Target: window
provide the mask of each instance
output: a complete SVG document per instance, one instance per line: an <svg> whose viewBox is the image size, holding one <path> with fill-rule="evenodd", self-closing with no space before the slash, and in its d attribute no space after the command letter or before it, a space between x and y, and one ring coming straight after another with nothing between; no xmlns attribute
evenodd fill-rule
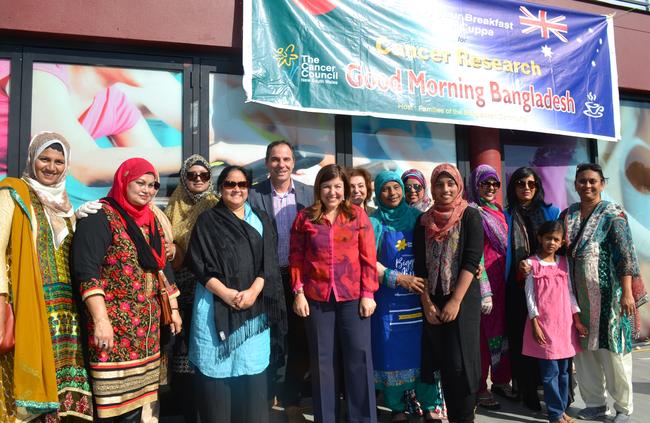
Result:
<svg viewBox="0 0 650 423"><path fill-rule="evenodd" d="M33 66L31 131L33 135L43 131L53 131L62 134L71 145L70 169L66 187L72 203L76 208L85 201L97 199L106 195L112 183L114 172L124 160L133 157L143 157L152 162L160 174L162 187L159 196L165 198L178 182L171 175L178 173L182 159L182 72L115 67L35 62Z"/></svg>
<svg viewBox="0 0 650 423"><path fill-rule="evenodd" d="M400 174L409 169L414 168L420 170L428 180L436 165L446 162L457 164L456 150L455 129L453 125L424 122L364 117L352 117L352 137L353 167L363 167L370 172L373 178L380 172L384 170L393 170Z"/></svg>
<svg viewBox="0 0 650 423"><path fill-rule="evenodd" d="M641 10L650 11L650 0L596 0L597 2L610 4L624 7L629 8Z"/></svg>
<svg viewBox="0 0 650 423"><path fill-rule="evenodd" d="M556 135L518 131L501 131L501 138L503 142L506 180L508 182L511 174L519 167L528 166L536 170L542 179L546 202L554 204L562 210L572 203L579 200L574 188L575 166L580 163L589 161L588 141L584 139Z"/></svg>
<svg viewBox="0 0 650 423"><path fill-rule="evenodd" d="M633 238L641 264L641 274L648 275L650 270L650 119L650 102L621 101L621 139L618 143L598 141L599 162L603 168L604 174L608 179L603 198L621 204L627 212Z"/></svg>
<svg viewBox="0 0 650 423"><path fill-rule="evenodd" d="M244 166L252 171L254 183L258 183L268 178L265 163L266 146L273 141L283 139L293 144L296 150L296 161L293 178L312 186L317 173L322 166L335 162L335 144L334 117L330 115L286 110L254 103L245 103L245 96L242 86L242 75L237 75L210 73L210 117L209 140L210 161L217 170L215 177L225 165L235 164Z"/></svg>
<svg viewBox="0 0 650 423"><path fill-rule="evenodd" d="M11 62L7 59L0 59L0 180L7 176L8 143L8 133L9 111L10 78L10 68Z"/></svg>

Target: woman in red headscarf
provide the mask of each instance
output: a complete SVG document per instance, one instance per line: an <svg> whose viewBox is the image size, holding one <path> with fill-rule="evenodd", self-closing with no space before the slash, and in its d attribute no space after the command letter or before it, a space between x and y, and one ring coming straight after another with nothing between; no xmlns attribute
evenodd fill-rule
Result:
<svg viewBox="0 0 650 423"><path fill-rule="evenodd" d="M480 287L475 275L483 253L483 232L480 214L463 199L463 180L457 168L449 164L441 164L434 169L431 178L432 193L434 201L433 206L420 217L416 226L423 226L422 230L415 230L414 237L415 275L427 280L421 298L426 319L423 326L421 379L427 383L434 383L434 371L439 370L450 421L461 423L474 422L474 411L481 372L480 361L480 320L481 298Z"/></svg>
<svg viewBox="0 0 650 423"><path fill-rule="evenodd" d="M157 172L149 162L139 157L123 162L115 174L113 185L107 197L102 199L103 207L97 214L89 216L78 223L72 248L73 272L87 310L90 365L96 409L100 421L123 422L140 422L142 406L156 400L159 381L160 351L160 306L157 295L161 287L165 286L165 277L173 281L173 272L166 260L164 231L149 206L159 186ZM172 310L172 322L170 326L172 334L180 332L182 324L176 301L178 290L171 283L168 288Z"/></svg>

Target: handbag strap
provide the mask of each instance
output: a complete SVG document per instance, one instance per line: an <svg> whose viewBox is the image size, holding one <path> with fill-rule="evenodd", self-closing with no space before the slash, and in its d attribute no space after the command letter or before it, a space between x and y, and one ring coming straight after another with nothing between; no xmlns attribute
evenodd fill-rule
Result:
<svg viewBox="0 0 650 423"><path fill-rule="evenodd" d="M169 292L171 288L171 285L170 285L166 276L163 271L164 270L158 270L157 277L158 277L159 287L160 292L164 291Z"/></svg>

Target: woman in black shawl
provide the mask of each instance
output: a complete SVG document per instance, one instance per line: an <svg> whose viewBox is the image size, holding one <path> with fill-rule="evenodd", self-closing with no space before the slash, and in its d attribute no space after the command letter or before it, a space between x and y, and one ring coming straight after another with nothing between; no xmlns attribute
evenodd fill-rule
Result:
<svg viewBox="0 0 650 423"><path fill-rule="evenodd" d="M247 201L251 181L249 173L239 166L228 166L220 174L217 185L222 198L217 205L199 216L190 239L186 260L199 282L196 287L189 347L189 360L196 368L195 379L196 403L202 422L268 422L268 413L265 371L269 364L270 352L270 326L278 325L281 333L286 333L286 313L276 251L276 233L269 217L262 211L251 208Z"/></svg>

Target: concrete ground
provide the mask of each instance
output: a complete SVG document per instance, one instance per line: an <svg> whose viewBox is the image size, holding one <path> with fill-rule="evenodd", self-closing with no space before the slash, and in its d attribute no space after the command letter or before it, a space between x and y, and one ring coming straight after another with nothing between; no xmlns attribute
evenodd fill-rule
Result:
<svg viewBox="0 0 650 423"><path fill-rule="evenodd" d="M634 410L632 421L636 423L645 423L650 422L650 343L638 345L633 353L633 378L634 400ZM476 423L485 423L508 422L516 423L533 422L547 422L544 412L534 413L528 410L520 404L496 397L500 400L502 408L498 411L489 411L479 408L477 412ZM568 414L574 415L585 406L576 387L576 400L572 405ZM281 411L273 410L271 414L271 423L286 423L286 418ZM391 421L390 414L386 409L380 409L378 413L379 422L387 423ZM160 423L182 423L183 419L177 416L172 417L162 417ZM612 402L610 397L609 404L612 415L600 420L584 422L607 422L612 421L615 413L612 407ZM306 421L313 421L313 417L307 412L304 416ZM423 419L412 418L411 423L425 422ZM305 406L310 405L305 402Z"/></svg>

